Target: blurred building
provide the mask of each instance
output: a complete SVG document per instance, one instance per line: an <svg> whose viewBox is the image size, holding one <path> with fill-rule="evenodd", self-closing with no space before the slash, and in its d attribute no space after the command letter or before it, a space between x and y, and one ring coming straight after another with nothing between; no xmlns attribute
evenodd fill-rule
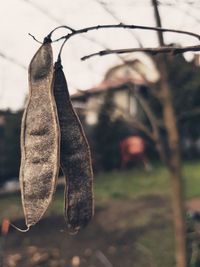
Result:
<svg viewBox="0 0 200 267"><path fill-rule="evenodd" d="M83 91L80 90L71 97L74 105L79 114L87 125L95 125L98 121L98 114L102 104L103 104L108 91L113 93L113 101L116 108L115 116L121 116L129 114L134 117L138 115L139 110L138 106L137 101L134 95L135 90L145 93L146 90L150 90L150 85L158 81L159 77L159 73L150 57L148 57L148 64L141 59L136 58L132 59L129 58L122 64L115 66L108 70L103 81L97 86Z"/></svg>
<svg viewBox="0 0 200 267"><path fill-rule="evenodd" d="M195 65L196 66L200 66L200 54L194 54L194 58L193 61Z"/></svg>

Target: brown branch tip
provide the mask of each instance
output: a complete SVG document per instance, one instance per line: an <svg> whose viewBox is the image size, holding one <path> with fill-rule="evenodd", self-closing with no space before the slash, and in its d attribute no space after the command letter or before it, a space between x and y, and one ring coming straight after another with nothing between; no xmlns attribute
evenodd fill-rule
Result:
<svg viewBox="0 0 200 267"><path fill-rule="evenodd" d="M169 46L160 47L152 48L132 48L124 49L108 50L104 50L94 53L87 55L81 58L83 61L95 56L103 56L113 54L120 54L138 52L144 52L149 54L154 55L161 53L171 53L172 55L176 55L181 53L190 52L196 52L200 51L200 45L196 45L196 46L175 47Z"/></svg>

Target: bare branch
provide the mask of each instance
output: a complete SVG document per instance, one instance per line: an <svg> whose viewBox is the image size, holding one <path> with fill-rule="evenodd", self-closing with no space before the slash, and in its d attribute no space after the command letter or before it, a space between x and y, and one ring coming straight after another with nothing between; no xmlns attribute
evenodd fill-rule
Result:
<svg viewBox="0 0 200 267"><path fill-rule="evenodd" d="M156 147L157 150L163 163L167 165L168 165L168 161L163 144L160 136L158 126L155 126L155 118L152 119L153 113L153 111L150 116L154 126L151 128L155 127L153 132L143 123L132 116L126 112L123 108L118 105L115 104L115 108L121 111L129 123L136 129L142 132L147 136L155 143ZM147 112L148 114L151 112L150 109L148 109L146 105L145 104L145 109L144 111L148 110ZM143 107L144 107L144 102L142 103Z"/></svg>
<svg viewBox="0 0 200 267"><path fill-rule="evenodd" d="M72 37L79 34L86 33L90 31L102 29L115 28L127 29L131 29L150 30L160 32L170 32L175 33L184 34L197 38L199 41L200 39L200 35L192 32L186 31L177 30L165 28L155 27L146 26L136 25L131 25L120 23L118 24L102 25L98 25L84 28L77 30L66 25L62 25L52 30L47 36L47 38L49 38L53 32L60 28L67 28L67 29L72 31L72 32L57 39L52 42L54 42L61 41L59 40L64 40L64 41L60 49L59 55L58 56L58 60L60 60L62 51L64 46L67 41L68 40ZM88 40L93 41L95 41L91 38L87 38ZM88 58L87 56L85 57L83 57L82 60L84 60ZM90 57L98 54L95 53L88 57ZM108 51L113 51L111 50L110 50ZM115 52L114 52L112 53L117 53Z"/></svg>
<svg viewBox="0 0 200 267"><path fill-rule="evenodd" d="M127 121L128 122L132 125L133 125L134 128L141 131L145 134L151 139L153 140L151 141L155 141L154 136L150 129L144 124L140 121L139 121L134 117L128 113L127 114L127 110L123 109L125 108L119 106L118 104L114 103L114 105L113 105L115 109L121 112L121 113ZM86 92L82 90L79 90L81 93L86 94ZM89 110L94 110L91 108L89 108Z"/></svg>
<svg viewBox="0 0 200 267"><path fill-rule="evenodd" d="M139 103L146 115L149 120L150 123L153 130L154 134L158 135L159 132L158 121L150 106L149 105L149 104L142 96L137 93L134 94Z"/></svg>
<svg viewBox="0 0 200 267"><path fill-rule="evenodd" d="M160 101L161 99L161 95L160 90L159 92L156 88L155 89L151 83L147 83L148 87L149 85L150 90L149 91L151 95L155 98Z"/></svg>
<svg viewBox="0 0 200 267"><path fill-rule="evenodd" d="M138 100L142 108L150 122L151 126L153 130L153 140L156 146L156 148L158 152L163 163L167 164L167 159L165 151L161 138L159 128L159 121L156 117L149 104L142 96L136 93L135 96Z"/></svg>
<svg viewBox="0 0 200 267"><path fill-rule="evenodd" d="M130 116L129 117L129 121L134 127L136 129L142 132L146 135L152 140L155 141L154 135L152 133L148 128L146 125L141 122Z"/></svg>
<svg viewBox="0 0 200 267"><path fill-rule="evenodd" d="M186 31L177 30L165 28L155 27L146 26L136 25L131 25L120 23L118 24L99 25L83 28L78 30L74 30L73 32L59 38L54 41L55 42L60 40L67 39L67 40L73 36L79 34L86 33L90 31L102 29L114 28L131 29L149 30L161 32L170 32L175 33L184 34L197 38L199 41L200 39L200 35L192 32Z"/></svg>
<svg viewBox="0 0 200 267"><path fill-rule="evenodd" d="M39 5L29 0L26 0L26 2L30 4L33 7L42 13L46 16L53 21L54 21L60 25L61 25L55 28L48 34L47 38L51 38L52 33L58 29L62 28L66 28L72 32L76 31L73 28L68 25L63 25L61 24L64 24L64 21L61 20L56 17L55 17L45 9L43 8ZM81 37L86 39L95 44L102 46L102 48L107 49L108 49L102 42L98 41L97 41L93 38L89 36L83 36L85 35L81 36ZM36 42L40 42L35 37L31 35Z"/></svg>
<svg viewBox="0 0 200 267"><path fill-rule="evenodd" d="M154 141L155 141L154 136L150 129L144 124L140 121L139 121L135 118L129 114L128 114L126 110L119 106L120 105L115 104L114 107L118 110L122 112L124 116L130 124L132 124L134 128L141 131L145 134L151 139Z"/></svg>
<svg viewBox="0 0 200 267"><path fill-rule="evenodd" d="M197 46L174 47L170 47L168 46L153 48L132 48L124 49L108 50L104 50L94 53L87 55L81 58L81 60L85 60L95 56L103 56L113 54L120 54L138 52L144 52L149 54L154 55L161 53L170 53L174 55L187 52L195 52L200 51L200 45L196 45Z"/></svg>

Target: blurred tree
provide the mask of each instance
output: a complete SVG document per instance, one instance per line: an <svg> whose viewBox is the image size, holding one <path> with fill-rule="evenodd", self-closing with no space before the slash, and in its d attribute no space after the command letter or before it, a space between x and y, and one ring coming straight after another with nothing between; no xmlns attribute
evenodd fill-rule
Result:
<svg viewBox="0 0 200 267"><path fill-rule="evenodd" d="M167 62L166 66L168 75L168 80L171 90L172 97L172 101L176 116L177 120L177 124L180 135L181 149L182 155L190 158L199 157L199 148L193 144L199 140L200 126L198 122L200 118L200 110L199 106L200 98L200 75L199 77L200 65L195 64L195 60L189 62L185 59L183 55L172 56L166 55L165 59ZM149 88L146 98L151 108L154 112L161 123L162 121L162 106L160 101L152 95ZM167 135L162 124L160 128L160 133L164 142L166 142ZM186 147L186 139L191 144L192 148ZM159 90L159 85L153 89ZM148 123L147 116L145 123Z"/></svg>
<svg viewBox="0 0 200 267"><path fill-rule="evenodd" d="M6 111L0 111L0 115L2 119L2 122L0 126L0 179L0 183L2 183L9 179L16 177L18 177L20 161L20 127L21 123L22 111L21 110L15 113L12 112L8 110Z"/></svg>
<svg viewBox="0 0 200 267"><path fill-rule="evenodd" d="M187 62L183 56L184 55L180 55L175 57L169 57L168 63L167 68L168 66L168 71L169 83L172 90L173 102L178 120L178 126L182 137L187 137L191 139L195 139L199 138L200 126L197 120L199 120L200 114L199 104L200 102L200 77L199 75L200 67L195 64L195 61Z"/></svg>

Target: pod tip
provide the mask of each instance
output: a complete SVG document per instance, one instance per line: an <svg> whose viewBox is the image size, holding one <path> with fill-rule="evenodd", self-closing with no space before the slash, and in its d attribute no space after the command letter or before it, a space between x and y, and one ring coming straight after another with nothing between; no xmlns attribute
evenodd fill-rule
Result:
<svg viewBox="0 0 200 267"><path fill-rule="evenodd" d="M29 231L30 227L29 224L26 229L21 229L13 224L11 223L9 224L15 229L20 232L23 232L24 233Z"/></svg>

